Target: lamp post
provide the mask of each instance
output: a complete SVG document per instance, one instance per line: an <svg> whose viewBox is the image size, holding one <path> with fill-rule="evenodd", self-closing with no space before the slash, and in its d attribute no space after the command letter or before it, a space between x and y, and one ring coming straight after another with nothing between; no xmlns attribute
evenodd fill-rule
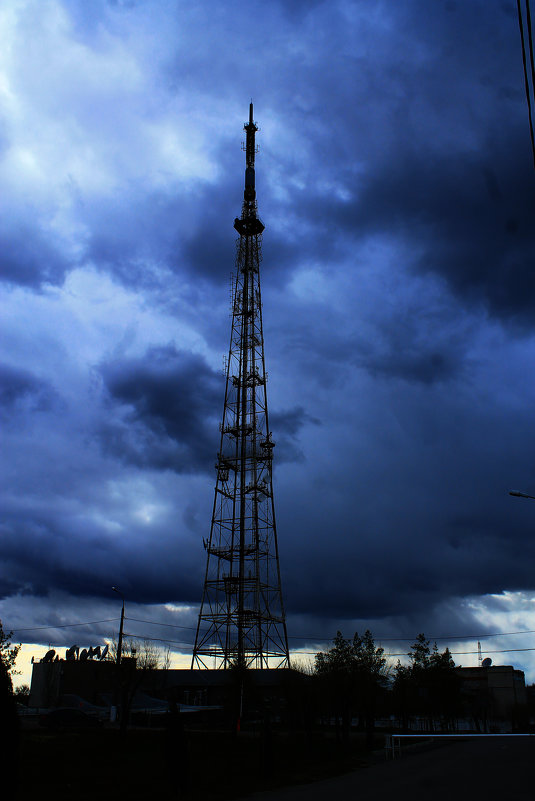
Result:
<svg viewBox="0 0 535 801"><path fill-rule="evenodd" d="M519 491L511 491L510 490L509 495L516 497L519 497L531 499L535 500L535 496L530 495Z"/></svg>
<svg viewBox="0 0 535 801"><path fill-rule="evenodd" d="M120 669L122 653L122 645L124 620L125 602L124 596L117 587L113 586L111 588L115 593L119 594L122 600L122 604L117 651L116 658L116 679L114 697L114 701L110 709L110 722L115 723L117 719L117 708L119 695L120 675Z"/></svg>

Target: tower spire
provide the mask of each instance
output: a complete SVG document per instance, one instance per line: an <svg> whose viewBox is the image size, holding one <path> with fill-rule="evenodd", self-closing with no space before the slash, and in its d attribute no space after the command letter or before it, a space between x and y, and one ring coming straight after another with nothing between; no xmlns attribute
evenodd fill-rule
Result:
<svg viewBox="0 0 535 801"><path fill-rule="evenodd" d="M261 259L261 235L265 227L257 215L255 184L256 126L251 102L249 109L249 121L244 126L247 136L245 146L246 161L244 197L241 217L234 220L234 227L240 236L237 244L236 275L233 298L233 311L220 444L216 465L216 482L210 536L205 545L207 556L205 579L192 662L193 667L207 667L211 656L219 667L227 668L234 664L256 668L289 667L289 655L285 617L282 598L272 480L273 443L269 429L264 352L259 267Z"/></svg>
<svg viewBox="0 0 535 801"><path fill-rule="evenodd" d="M246 156L244 198L241 218L236 218L234 222L234 228L243 236L256 235L261 234L264 229L262 222L258 219L257 212L255 181L255 157L257 150L255 140L255 135L258 128L254 122L253 117L253 104L251 101L249 109L249 122L244 124L244 129L246 132L246 140L244 148Z"/></svg>

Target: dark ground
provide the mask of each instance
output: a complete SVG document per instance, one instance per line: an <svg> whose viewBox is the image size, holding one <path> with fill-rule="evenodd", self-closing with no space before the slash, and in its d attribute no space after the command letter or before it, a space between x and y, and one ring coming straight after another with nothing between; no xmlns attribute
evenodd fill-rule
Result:
<svg viewBox="0 0 535 801"><path fill-rule="evenodd" d="M312 784L283 788L273 792L255 794L240 801L330 801L359 798L380 801L412 801L418 799L431 799L435 801L451 801L456 798L462 801L492 801L497 798L512 801L533 801L535 797L535 738L493 738L477 740L449 741L431 750L409 752L393 762L382 762L354 772Z"/></svg>
<svg viewBox="0 0 535 801"><path fill-rule="evenodd" d="M347 750L342 750L332 734L315 734L311 739L300 733L286 734L275 732L266 737L261 730L242 732L237 738L226 731L181 730L174 727L163 729L129 729L124 740L117 729L110 728L52 731L29 725L26 721L20 735L18 778L18 799L52 797L57 801L95 799L141 801L154 798L163 799L189 798L193 801L226 801L253 791L320 779L347 770L353 770L365 763L364 735L354 735ZM377 741L380 748L385 738L381 736Z"/></svg>
<svg viewBox="0 0 535 801"><path fill-rule="evenodd" d="M524 801L535 799L535 738L444 741L437 747L419 746L425 750L411 750L395 762L386 761L381 751L371 755L365 751L363 735L354 735L347 750L342 750L332 735L317 733L310 739L300 733L284 734L275 731L267 738L259 732L242 732L237 739L226 732L188 731L184 733L160 729L131 729L123 741L118 730L108 728L52 732L35 727L21 730L18 771L18 800L52 797L57 801L95 799L139 801L188 798L192 801L230 801L236 799L262 801L306 801L363 798L400 801L430 798L434 801L457 799ZM376 742L379 750L385 738L381 735Z"/></svg>

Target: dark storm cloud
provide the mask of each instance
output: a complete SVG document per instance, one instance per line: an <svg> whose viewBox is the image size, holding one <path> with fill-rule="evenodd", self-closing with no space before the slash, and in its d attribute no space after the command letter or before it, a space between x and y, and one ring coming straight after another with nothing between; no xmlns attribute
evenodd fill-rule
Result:
<svg viewBox="0 0 535 801"><path fill-rule="evenodd" d="M434 388L426 388L428 400L415 401L415 387L408 386L395 401L395 426L384 406L368 416L376 453L351 448L353 459L346 475L335 468L323 468L317 489L322 488L321 503L315 503L304 489L301 497L305 508L288 516L288 506L279 517L282 564L289 609L296 613L330 614L334 618L379 618L404 614L416 617L439 607L445 599L524 590L532 585L530 566L535 556L535 545L530 533L533 523L533 510L513 502L506 490L517 475L533 479L532 450L534 445L527 411L510 424L503 423L499 406L489 413L488 405L470 415L455 402L456 393L464 394L467 386L451 385L452 401L447 404ZM299 536L285 539L285 532L292 531L297 525ZM415 407L408 417L407 395ZM382 472L390 449L388 472Z"/></svg>
<svg viewBox="0 0 535 801"><path fill-rule="evenodd" d="M63 280L67 271L73 266L64 253L61 245L34 225L23 219L19 221L13 220L8 224L5 219L0 225L0 246L2 253L2 257L0 265L0 278L7 283L29 287L38 288L44 284L60 284Z"/></svg>
<svg viewBox="0 0 535 801"><path fill-rule="evenodd" d="M111 399L126 408L123 426L109 425L102 430L102 443L108 451L138 465L172 469L183 472L209 469L215 457L213 432L217 429L217 415L220 410L223 378L210 368L201 356L179 350L172 345L150 348L143 358L101 364L100 371Z"/></svg>
<svg viewBox="0 0 535 801"><path fill-rule="evenodd" d="M468 152L438 157L422 149L418 154L404 153L391 164L370 168L351 200L341 200L334 197L304 195L299 206L309 224L314 219L318 224L314 245L321 253L332 239L358 243L372 237L384 237L386 241L400 242L412 268L421 274L432 273L444 279L463 303L476 308L482 304L493 315L522 328L532 327L535 298L535 228L533 224L535 205L532 174L528 171L520 148L509 142L496 152ZM424 349L433 348L433 343L428 343ZM420 356L426 362L425 351Z"/></svg>
<svg viewBox="0 0 535 801"><path fill-rule="evenodd" d="M364 362L365 366L372 374L397 377L410 381L415 381L427 384L445 380L456 374L457 362L451 359L450 355L433 348L426 353L403 354L395 353L390 353L378 358Z"/></svg>
<svg viewBox="0 0 535 801"><path fill-rule="evenodd" d="M378 314L375 319L376 328L371 335L354 334L346 343L340 343L337 356L338 360L348 362L365 369L375 378L391 380L399 379L423 385L432 385L438 382L454 382L467 376L474 365L467 354L473 326L464 320L458 310L434 297L417 298L412 293L405 297L400 296L398 305L392 309L384 309L382 315Z"/></svg>
<svg viewBox="0 0 535 801"><path fill-rule="evenodd" d="M44 599L54 590L66 592L75 597L99 598L108 596L110 586L117 584L134 600L140 603L163 603L175 600L178 581L185 600L197 601L201 570L196 565L190 549L183 547L170 552L164 538L154 538L142 561L131 545L137 532L131 529L128 534L114 539L107 537L91 523L82 524L78 520L76 530L70 527L69 521L43 510L42 514L27 514L23 526L8 511L2 530L2 568L0 572L0 584L4 592L3 599L14 594L29 595Z"/></svg>
<svg viewBox="0 0 535 801"><path fill-rule="evenodd" d="M120 421L104 423L99 434L104 451L140 467L152 467L180 472L212 471L217 449L217 432L224 387L224 376L211 369L201 356L176 349L174 345L150 348L143 358L108 362L101 365L100 370L110 399L125 410ZM271 417L271 423L278 439L278 462L291 461L302 458L294 437L309 417L301 407L282 411L275 410Z"/></svg>
<svg viewBox="0 0 535 801"><path fill-rule="evenodd" d="M32 411L42 411L49 410L54 404L59 403L59 396L50 384L27 371L4 364L0 364L0 407L3 407L2 411L12 411L19 406L25 406Z"/></svg>
<svg viewBox="0 0 535 801"><path fill-rule="evenodd" d="M301 406L283 411L274 410L270 415L269 422L277 448L275 466L288 462L301 462L305 459L299 443L299 435L302 427L308 423L319 426L320 420L311 417Z"/></svg>
<svg viewBox="0 0 535 801"><path fill-rule="evenodd" d="M339 619L360 617L367 619L420 614L438 607L444 599L522 590L531 585L529 563L535 555L531 547L520 565L518 558L518 543L510 542L502 531L494 534L487 528L478 538L465 531L455 531L462 539L450 545L447 533L453 529L437 524L429 529L416 543L404 528L397 533L400 539L411 539L410 550L397 546L392 536L374 551L355 554L354 558L341 558L341 552L335 561L317 551L302 557L299 572L285 570L285 590L292 613L327 615ZM306 584L299 582L299 574L310 577ZM528 532L527 527L518 538L522 543ZM354 535L357 540L362 535L355 530ZM381 549L386 557L381 561Z"/></svg>
<svg viewBox="0 0 535 801"><path fill-rule="evenodd" d="M535 301L535 278L533 270L535 259L535 229L532 223L535 210L532 175L526 170L524 161L517 154L519 149L513 147L511 152L501 152L499 178L492 167L494 157L483 158L481 154L456 155L454 159L445 157L438 161L421 155L419 159L407 159L383 173L370 176L349 220L339 208L338 221L345 217L349 229L361 233L379 233L399 237L414 244L415 249L424 251L418 258L418 271L434 272L444 277L455 292L468 303L485 303L492 313L507 320L531 325Z"/></svg>
<svg viewBox="0 0 535 801"><path fill-rule="evenodd" d="M203 276L220 284L228 280L228 276L232 272L236 254L236 240L238 236L233 227L234 219L240 216L243 197L242 181L239 172L233 176L225 175L215 188L208 186L202 189L200 200L200 207L203 211L195 225L183 234L183 258L180 267L194 276Z"/></svg>
<svg viewBox="0 0 535 801"><path fill-rule="evenodd" d="M529 532L529 524L511 540L506 535L507 528L498 529L496 520L488 527L483 517L471 521L468 529L444 521L430 522L426 531L416 536L402 524L398 530L377 535L377 545L373 547L366 545L369 534L356 527L351 534L361 546L355 553L337 537L337 524L334 520L325 530L330 530L329 545L325 542L321 549L313 546L299 556L299 570L295 571L293 558L283 570L288 607L294 614L329 615L334 619L394 617L401 614L415 616L439 607L444 599L522 590L532 585L529 565L535 555L533 547L525 548L524 543ZM474 535L473 523L484 528L479 535ZM524 551L524 558L518 562L519 546ZM511 525L504 514L499 524ZM302 575L308 576L306 584L299 580ZM334 549L336 555L329 555L329 549Z"/></svg>

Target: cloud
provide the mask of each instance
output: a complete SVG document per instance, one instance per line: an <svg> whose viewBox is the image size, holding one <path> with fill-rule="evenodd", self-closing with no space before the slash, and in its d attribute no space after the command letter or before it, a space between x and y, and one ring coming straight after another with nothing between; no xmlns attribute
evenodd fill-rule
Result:
<svg viewBox="0 0 535 801"><path fill-rule="evenodd" d="M79 620L107 617L110 584L123 586L131 603L157 605L161 622L173 622L159 606L174 601L190 623L200 599L223 400L224 376L218 368L229 336L227 277L236 264L234 220L242 204L244 157L239 147L251 95L260 127L257 172L259 213L264 222L262 289L270 420L275 443L274 478L283 588L293 632L331 634L345 622L410 635L429 628L463 630L484 617L477 600L498 616L492 596L529 597L532 515L528 506L512 506L506 489L534 485L531 424L535 387L528 366L533 360L531 269L534 253L529 140L515 9L503 4L404 4L351 2L214 4L30 2L0 11L0 35L11 44L0 54L2 224L5 364L2 369L4 429L2 502L5 514L0 579L9 613L18 621L57 623L72 602Z"/></svg>
<svg viewBox="0 0 535 801"><path fill-rule="evenodd" d="M354 211L351 222L353 231L378 231L412 241L419 252L417 269L422 272L433 272L445 278L457 295L470 304L484 303L491 313L505 320L531 327L533 283L531 265L535 256L535 236L530 222L534 208L530 188L530 179L518 154L520 149L508 142L508 152L500 153L501 174L499 182L491 166L494 155L459 154L433 162L421 156L417 159L404 159L403 163L380 175L371 175Z"/></svg>
<svg viewBox="0 0 535 801"><path fill-rule="evenodd" d="M224 377L212 370L201 356L188 352L180 351L173 345L150 347L142 358L102 363L99 368L112 404L120 410L117 422L103 422L99 435L104 451L137 466L188 472L206 471L211 473L217 450L216 439L224 389ZM284 411L274 411L271 422L282 439L279 461L300 458L292 441L308 417L301 407Z"/></svg>
<svg viewBox="0 0 535 801"><path fill-rule="evenodd" d="M39 287L42 283L57 284L62 282L66 273L72 266L59 243L55 242L53 237L48 235L35 224L15 221L8 227L4 218L0 238L3 255L0 275L3 281L12 284L34 287Z"/></svg>
<svg viewBox="0 0 535 801"><path fill-rule="evenodd" d="M57 393L49 383L38 378L31 372L4 364L0 364L0 406L3 412L12 412L25 404L27 411L46 411L51 409L59 400Z"/></svg>
<svg viewBox="0 0 535 801"><path fill-rule="evenodd" d="M213 431L217 430L216 415L221 403L223 380L206 363L202 357L188 352L179 352L174 345L150 348L142 358L102 364L100 370L111 399L125 407L124 423L120 428L106 425L101 434L103 446L109 451L140 465L163 466L184 472L206 469L214 458Z"/></svg>

